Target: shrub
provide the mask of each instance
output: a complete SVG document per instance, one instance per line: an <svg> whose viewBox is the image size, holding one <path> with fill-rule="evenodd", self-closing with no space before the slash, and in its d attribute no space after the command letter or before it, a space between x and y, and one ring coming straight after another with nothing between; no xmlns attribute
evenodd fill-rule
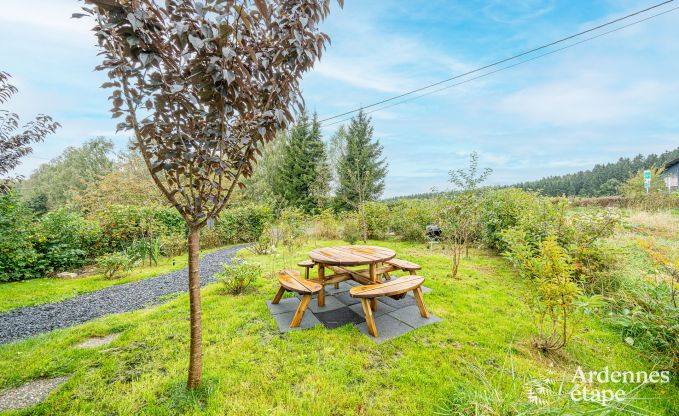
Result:
<svg viewBox="0 0 679 416"><path fill-rule="evenodd" d="M528 211L534 209L539 198L537 194L514 188L501 189L485 191L482 196L480 220L481 224L481 238L485 245L503 252L507 246L501 235L502 231L517 225L522 217Z"/></svg>
<svg viewBox="0 0 679 416"><path fill-rule="evenodd" d="M390 215L389 208L386 204L378 202L366 202L364 205L365 212L369 239L384 239L389 229Z"/></svg>
<svg viewBox="0 0 679 416"><path fill-rule="evenodd" d="M291 252L295 247L299 247L306 242L306 217L302 211L296 208L285 208L280 214L278 224L278 241Z"/></svg>
<svg viewBox="0 0 679 416"><path fill-rule="evenodd" d="M149 237L136 240L127 248L126 252L133 263L141 262L142 266L148 258L148 265L157 264L161 254L161 244L159 236L153 238Z"/></svg>
<svg viewBox="0 0 679 416"><path fill-rule="evenodd" d="M204 228L200 230L200 248L205 249L220 247L228 243L223 237L223 233L217 228L210 229L208 228Z"/></svg>
<svg viewBox="0 0 679 416"><path fill-rule="evenodd" d="M183 254L187 251L187 238L185 235L175 234L171 234L169 235L164 235L160 237L160 242L161 252L163 256L170 257L174 257Z"/></svg>
<svg viewBox="0 0 679 416"><path fill-rule="evenodd" d="M629 287L615 295L613 304L614 312L611 318L614 325L621 329L622 339L627 343L643 350L650 351L661 361L658 366L662 368L671 368L674 372L679 371L679 308L671 302L671 290L666 281L656 284L644 282L638 282L633 286Z"/></svg>
<svg viewBox="0 0 679 416"><path fill-rule="evenodd" d="M113 205L102 209L94 213L94 219L100 224L108 248L114 250L124 249L137 239L170 234L180 234L186 232L183 220L176 210L164 207L146 207Z"/></svg>
<svg viewBox="0 0 679 416"><path fill-rule="evenodd" d="M342 229L340 233L342 239L352 245L362 238L362 233L361 220L359 214L351 212L352 213L345 213L340 221L343 225Z"/></svg>
<svg viewBox="0 0 679 416"><path fill-rule="evenodd" d="M96 256L102 252L102 231L97 223L86 219L79 214L62 209L57 209L42 216L36 225L33 237L35 247L38 252L39 256L36 266L44 274L80 267L92 261Z"/></svg>
<svg viewBox="0 0 679 416"><path fill-rule="evenodd" d="M273 215L270 208L265 205L246 204L242 206L232 207L222 212L216 227L225 243L233 243L252 242L257 240L261 234L265 224L273 220Z"/></svg>
<svg viewBox="0 0 679 416"><path fill-rule="evenodd" d="M273 249L277 243L273 240L272 231L269 224L266 224L263 229L261 234L257 241L253 242L248 248L250 251L256 255L262 255L269 254Z"/></svg>
<svg viewBox="0 0 679 416"><path fill-rule="evenodd" d="M434 200L421 200L413 199L399 201L390 207L390 226L394 233L403 240L407 241L422 242L426 242L426 226L432 224L436 223L438 212L438 201Z"/></svg>
<svg viewBox="0 0 679 416"><path fill-rule="evenodd" d="M34 248L31 239L33 214L30 209L21 203L14 191L6 194L0 193L0 282L4 282L39 277L40 273L33 266L37 258L37 253Z"/></svg>
<svg viewBox="0 0 679 416"><path fill-rule="evenodd" d="M316 216L314 220L314 234L316 238L333 240L339 238L339 232L340 226L339 222L335 217L331 209L326 209Z"/></svg>
<svg viewBox="0 0 679 416"><path fill-rule="evenodd" d="M223 284L226 292L232 294L236 295L244 292L246 288L262 274L262 269L259 263L246 261L239 257L233 258L230 264L223 264L221 272L215 275L216 279Z"/></svg>
<svg viewBox="0 0 679 416"><path fill-rule="evenodd" d="M98 270L108 279L112 279L118 276L121 272L130 270L134 262L126 253L118 252L106 254L97 258L96 262Z"/></svg>

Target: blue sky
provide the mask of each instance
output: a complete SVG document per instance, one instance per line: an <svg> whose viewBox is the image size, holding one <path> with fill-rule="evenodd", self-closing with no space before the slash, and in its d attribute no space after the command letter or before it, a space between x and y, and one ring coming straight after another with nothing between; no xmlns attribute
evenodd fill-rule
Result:
<svg viewBox="0 0 679 416"><path fill-rule="evenodd" d="M447 171L465 166L469 152L479 151L481 165L494 168L489 183L506 184L585 169L624 156L662 151L679 146L679 41L679 15L677 11L542 59L411 102L372 114L376 135L384 146L389 165L385 197L448 188ZM561 0L471 1L346 0L345 9L336 7L322 28L333 39L321 62L302 81L307 108L324 118L437 81L559 38L650 5L652 1L571 1ZM26 119L40 112L50 114L64 126L58 133L35 147L34 156L26 159L17 173L26 174L67 148L99 135L110 136L121 148L127 142L127 134L114 134L115 122L109 118L108 92L98 88L105 76L92 70L98 61L88 21L69 19L79 6L76 0L4 0L0 21L0 69L11 73L20 92L9 104ZM337 125L323 129L328 139Z"/></svg>

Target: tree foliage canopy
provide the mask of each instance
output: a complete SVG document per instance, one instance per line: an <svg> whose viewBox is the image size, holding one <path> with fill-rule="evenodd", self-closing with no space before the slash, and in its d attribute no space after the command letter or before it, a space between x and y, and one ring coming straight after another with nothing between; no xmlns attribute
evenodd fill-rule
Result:
<svg viewBox="0 0 679 416"><path fill-rule="evenodd" d="M24 200L37 211L49 210L65 206L71 206L73 201L95 184L103 177L114 170L114 161L112 160L113 144L110 139L99 137L86 142L82 147L69 147L59 156L48 163L42 165L27 179L18 185L19 192Z"/></svg>
<svg viewBox="0 0 679 416"><path fill-rule="evenodd" d="M343 136L335 140L340 142L340 154L337 169L338 184L337 195L339 203L355 207L364 201L374 200L380 197L384 190L384 181L387 171L387 164L382 155L383 148L378 140L374 140L371 119L362 110L351 120L350 124L346 130L342 129L338 130L338 134Z"/></svg>
<svg viewBox="0 0 679 416"><path fill-rule="evenodd" d="M318 31L317 25L329 12L329 0L218 2L201 3L188 0L168 0L161 3L155 0L89 0L97 9L83 7L84 13L73 16L94 15L97 22L94 29L105 59L97 69L107 71L111 81L103 85L112 89L113 117L125 116L118 129L133 131L139 148L156 184L192 227L200 227L219 213L242 178L252 175L255 157L263 143L273 139L277 130L285 128L293 119L293 106L303 107L299 85L301 77L320 57L329 37Z"/></svg>
<svg viewBox="0 0 679 416"><path fill-rule="evenodd" d="M46 136L55 132L60 125L49 116L41 114L34 120L22 126L20 122L20 118L17 114L0 108L0 175L5 176L20 164L20 159L33 152L30 144L43 141ZM10 74L0 71L0 104L4 104L18 92L17 88L9 83ZM0 179L0 190L5 190L12 179Z"/></svg>
<svg viewBox="0 0 679 416"><path fill-rule="evenodd" d="M328 192L329 186L329 174L325 146L321 137L320 126L316 114L311 120L304 112L295 124L289 131L286 138L276 191L288 206L299 208L308 213L319 211Z"/></svg>

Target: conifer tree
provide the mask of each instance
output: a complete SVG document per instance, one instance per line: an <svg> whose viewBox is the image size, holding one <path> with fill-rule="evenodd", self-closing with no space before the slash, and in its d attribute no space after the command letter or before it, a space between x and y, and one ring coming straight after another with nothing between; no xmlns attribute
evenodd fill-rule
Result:
<svg viewBox="0 0 679 416"><path fill-rule="evenodd" d="M361 110L352 120L342 139L341 152L337 169L337 174L339 185L337 192L337 199L340 206L358 209L362 221L363 235L363 240L367 240L367 227L364 210L364 203L379 198L384 190L384 181L387 171L387 165L382 155L383 148L379 141L373 138L374 129L371 124L371 119Z"/></svg>
<svg viewBox="0 0 679 416"><path fill-rule="evenodd" d="M297 122L290 130L286 138L286 143L280 170L279 183L275 192L285 201L286 205L299 208L308 213L315 213L322 207L324 199L329 189L329 175L325 148L320 130L320 124L315 113L311 121L306 114L302 113Z"/></svg>

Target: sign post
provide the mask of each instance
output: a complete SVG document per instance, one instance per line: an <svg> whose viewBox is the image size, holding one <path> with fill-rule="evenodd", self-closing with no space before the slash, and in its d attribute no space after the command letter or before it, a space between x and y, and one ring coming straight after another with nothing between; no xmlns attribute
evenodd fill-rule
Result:
<svg viewBox="0 0 679 416"><path fill-rule="evenodd" d="M650 190L652 177L651 176L651 170L645 170L644 173L644 186L646 190L647 195L648 194Z"/></svg>

